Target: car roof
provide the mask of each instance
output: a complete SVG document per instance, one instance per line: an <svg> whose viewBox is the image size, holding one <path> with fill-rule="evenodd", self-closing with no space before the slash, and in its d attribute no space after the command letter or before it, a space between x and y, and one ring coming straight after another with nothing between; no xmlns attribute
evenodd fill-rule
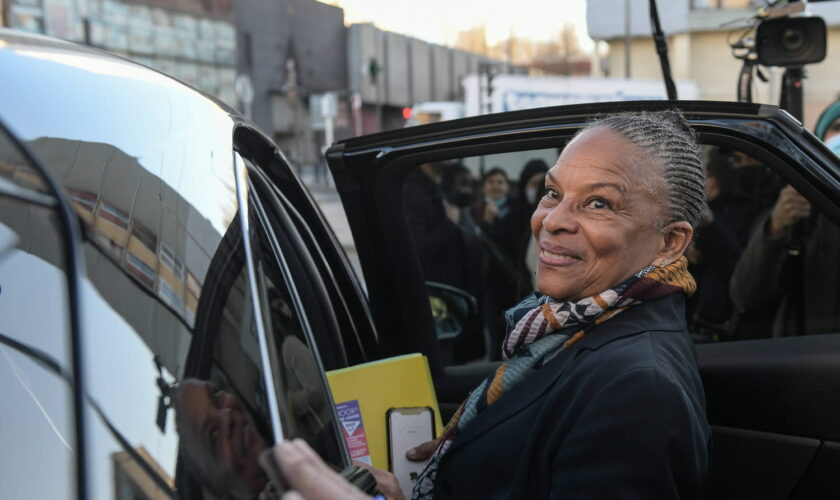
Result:
<svg viewBox="0 0 840 500"><path fill-rule="evenodd" d="M0 29L0 71L4 76L0 81L0 120L24 142L47 138L56 138L83 143L100 143L110 145L130 157L147 160L150 169L154 170L153 157L165 154L203 153L194 143L215 144L211 149L232 151L233 129L243 120L236 112L220 101L173 78L125 58L87 46L6 29Z"/></svg>

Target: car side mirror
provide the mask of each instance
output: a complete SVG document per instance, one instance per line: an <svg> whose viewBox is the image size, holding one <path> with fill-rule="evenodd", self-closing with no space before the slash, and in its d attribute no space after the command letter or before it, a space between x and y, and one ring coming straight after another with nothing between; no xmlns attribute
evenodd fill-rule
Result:
<svg viewBox="0 0 840 500"><path fill-rule="evenodd" d="M478 315L478 308L476 298L465 291L448 285L436 282L426 282L429 300L438 340L454 340L463 334L471 323Z"/></svg>

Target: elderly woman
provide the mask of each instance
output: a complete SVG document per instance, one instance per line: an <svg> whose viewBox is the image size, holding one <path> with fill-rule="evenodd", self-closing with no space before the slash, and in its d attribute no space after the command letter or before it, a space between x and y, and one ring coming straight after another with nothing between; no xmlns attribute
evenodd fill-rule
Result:
<svg viewBox="0 0 840 500"><path fill-rule="evenodd" d="M446 428L414 489L413 498L700 498L708 471L710 431L705 416L703 391L685 318L684 297L695 289L684 255L703 207L704 181L699 149L693 134L678 112L610 115L590 124L570 142L546 176L546 191L530 222L540 252L536 282L539 293L527 298L507 313L510 328L503 344L504 363L468 397ZM309 499L325 498L323 489L342 487L300 443L286 443L274 450L292 485ZM384 478L379 484L388 497L401 497ZM409 451L409 458L422 458L422 448Z"/></svg>

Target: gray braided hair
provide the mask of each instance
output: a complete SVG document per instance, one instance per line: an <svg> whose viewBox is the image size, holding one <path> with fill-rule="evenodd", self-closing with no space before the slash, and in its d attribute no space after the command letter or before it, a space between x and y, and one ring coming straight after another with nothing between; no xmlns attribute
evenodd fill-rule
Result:
<svg viewBox="0 0 840 500"><path fill-rule="evenodd" d="M602 116L589 123L579 133L598 128L607 128L621 135L638 148L642 154L657 161L666 187L668 196L667 219L662 227L672 222L685 221L695 228L705 207L705 179L700 147L695 134L678 110L657 112L629 112Z"/></svg>

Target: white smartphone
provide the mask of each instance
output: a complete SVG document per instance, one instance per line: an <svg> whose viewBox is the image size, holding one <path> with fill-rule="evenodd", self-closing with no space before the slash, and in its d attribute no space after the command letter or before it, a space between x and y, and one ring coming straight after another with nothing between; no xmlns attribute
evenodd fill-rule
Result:
<svg viewBox="0 0 840 500"><path fill-rule="evenodd" d="M408 449L433 439L435 434L434 413L433 409L429 407L410 407L408 408L390 408L387 412L387 420L390 470L395 475L406 498L411 498L411 492L419 474L425 466L425 462L416 462L408 460L405 455Z"/></svg>

